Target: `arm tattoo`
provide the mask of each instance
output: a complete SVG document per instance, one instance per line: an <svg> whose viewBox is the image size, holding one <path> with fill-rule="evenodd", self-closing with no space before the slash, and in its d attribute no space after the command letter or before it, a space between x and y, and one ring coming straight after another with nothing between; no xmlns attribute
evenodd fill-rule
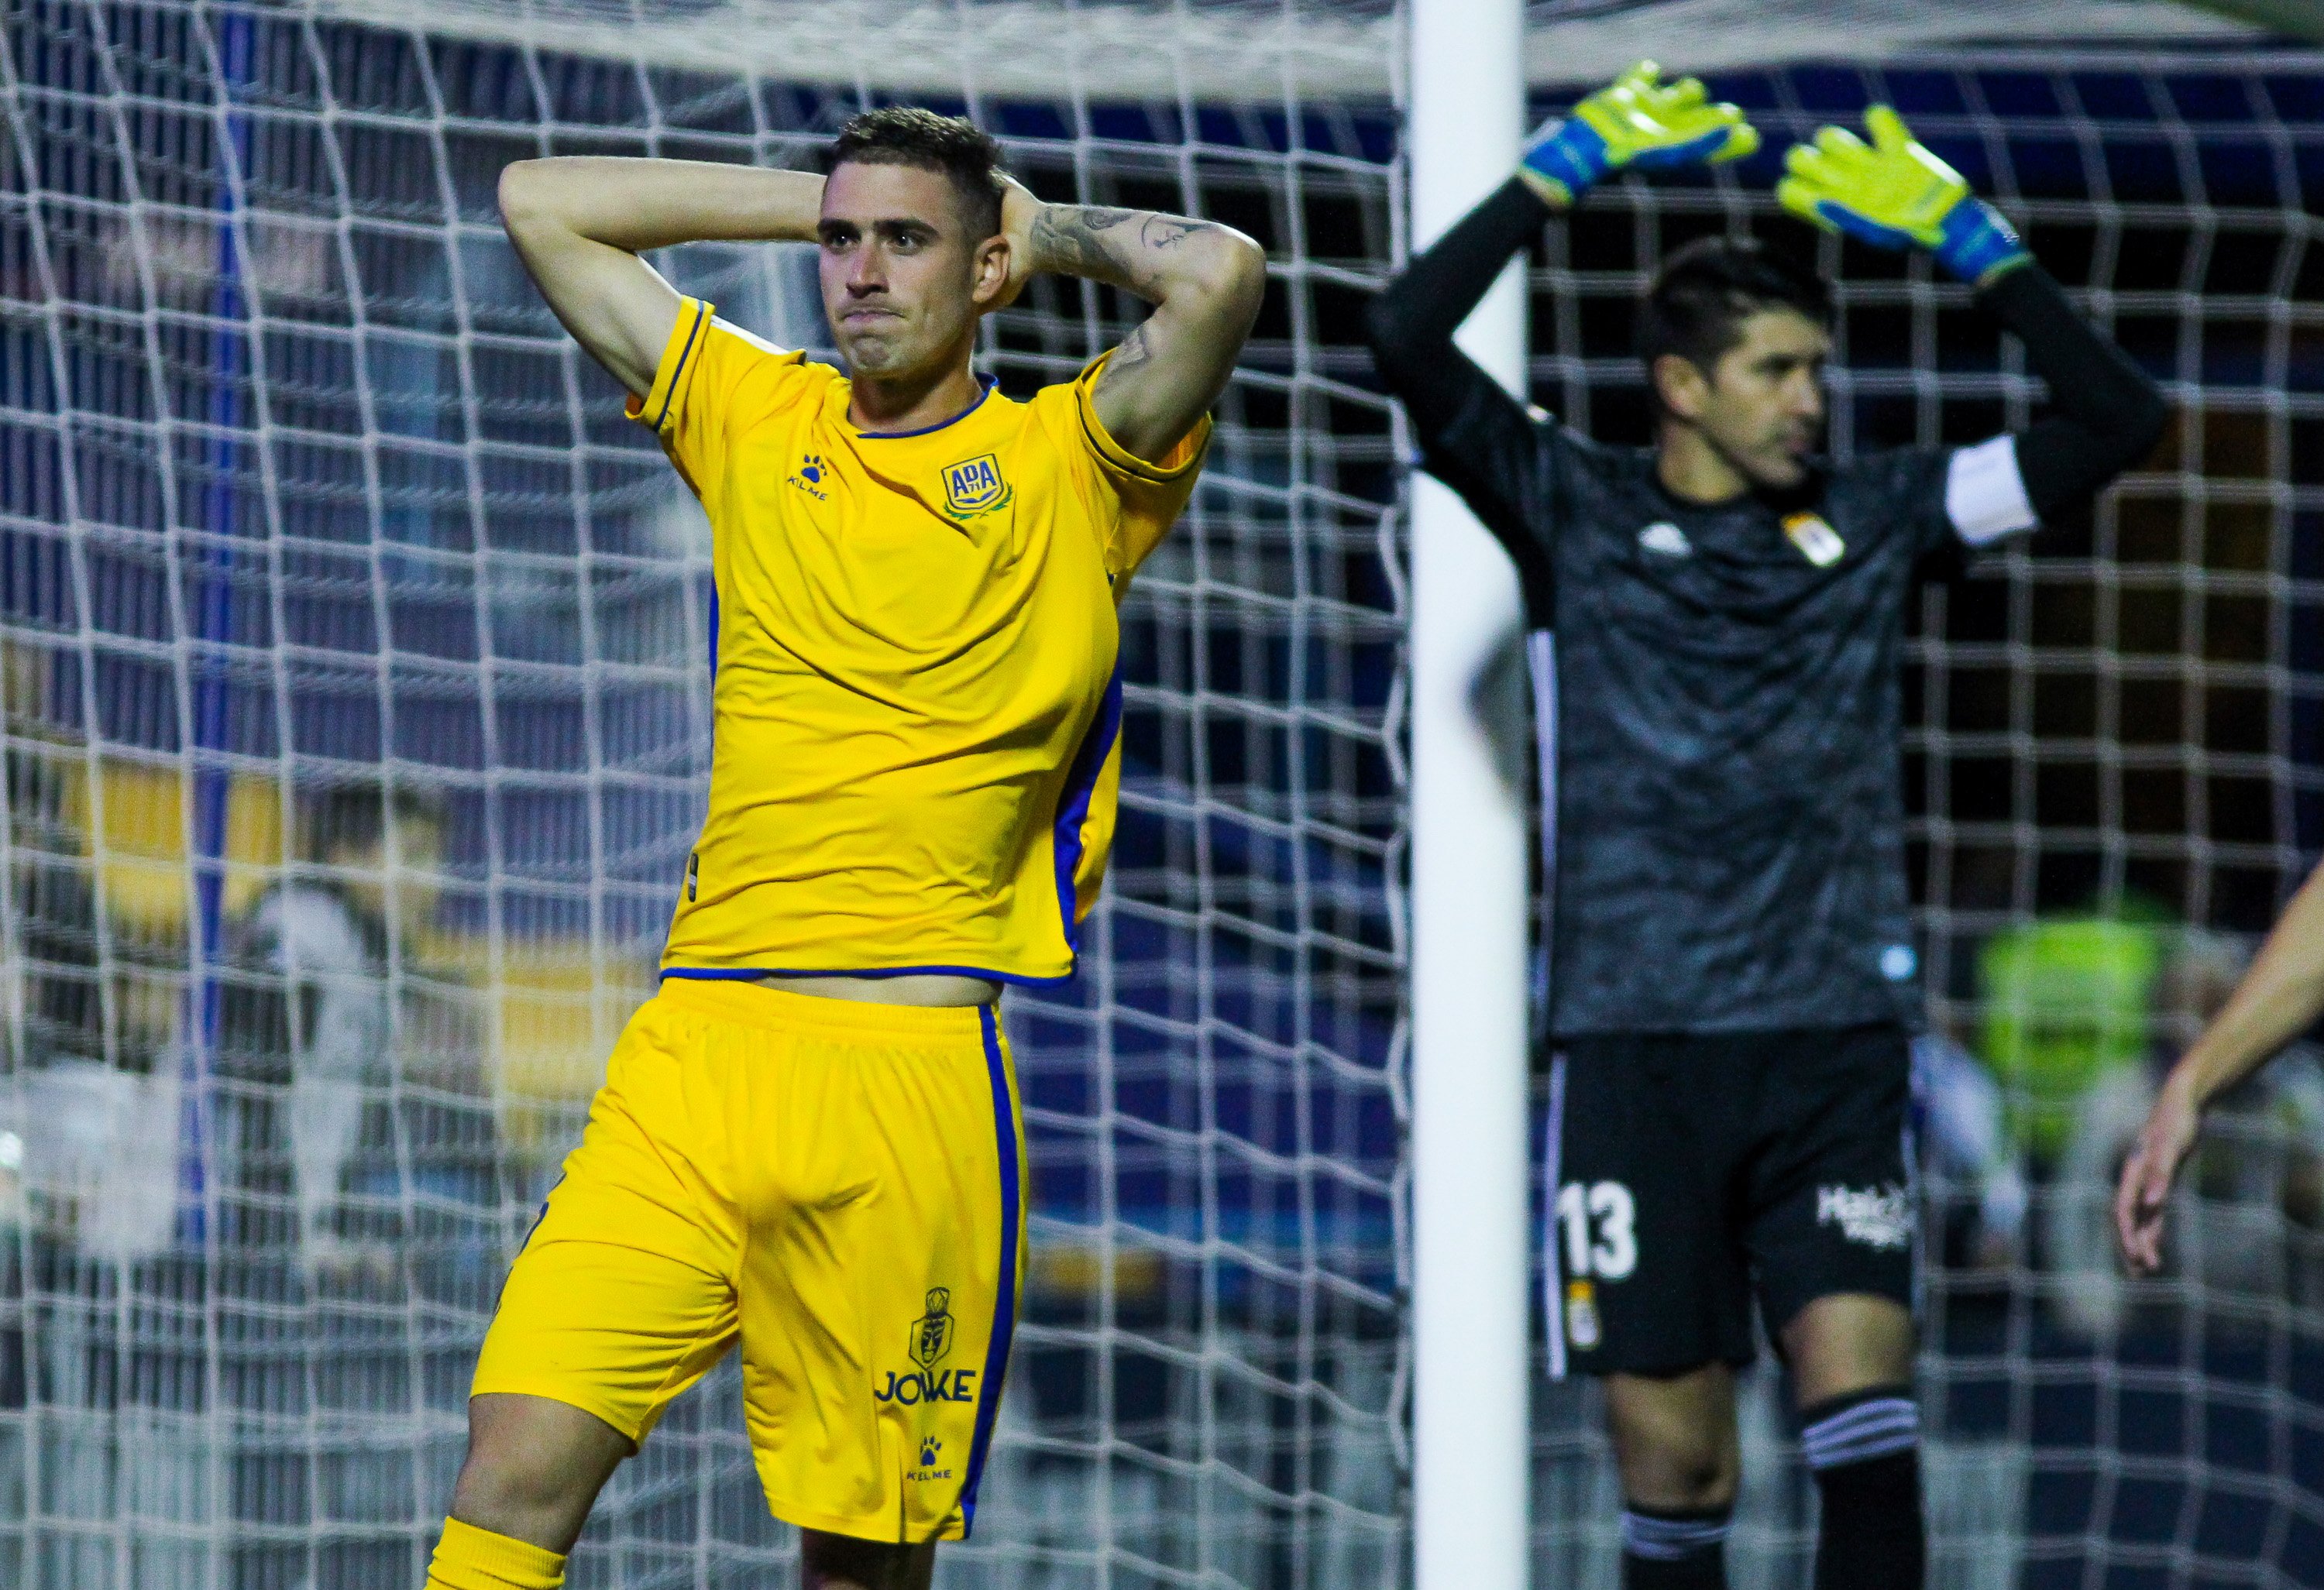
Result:
<svg viewBox="0 0 2324 1590"><path fill-rule="evenodd" d="M1140 241L1148 248L1159 250L1173 248L1194 233L1214 229L1208 223L1160 215L1148 215L1140 230Z"/></svg>
<svg viewBox="0 0 2324 1590"><path fill-rule="evenodd" d="M1032 238L1041 267L1120 286L1149 298L1155 296L1157 274L1153 254L1171 250L1196 233L1215 230L1210 224L1185 218L1108 207L1048 206L1033 221ZM1133 234L1128 227L1132 221L1139 223Z"/></svg>
<svg viewBox="0 0 2324 1590"><path fill-rule="evenodd" d="M1135 212L1115 208L1052 206L1044 208L1034 220L1032 234L1038 254L1043 265L1069 273L1110 281L1124 281L1120 263L1100 234L1118 228L1132 218Z"/></svg>
<svg viewBox="0 0 2324 1590"><path fill-rule="evenodd" d="M1100 375L1094 390L1102 392L1119 376L1149 362L1153 355L1146 322L1140 322L1117 346Z"/></svg>

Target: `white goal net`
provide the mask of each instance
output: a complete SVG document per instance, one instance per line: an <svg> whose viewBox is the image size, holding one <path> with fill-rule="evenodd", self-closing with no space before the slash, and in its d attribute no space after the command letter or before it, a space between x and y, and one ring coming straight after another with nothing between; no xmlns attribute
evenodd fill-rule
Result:
<svg viewBox="0 0 2324 1590"><path fill-rule="evenodd" d="M1385 1585L1400 1571L1392 1046L1397 968L1383 879L1396 831L1388 419L1353 335L1360 289L1388 255L1393 128L1376 24L1357 27L1362 93L1302 103L1307 74L1340 72L1332 30L1284 7L1211 7L1185 25L1093 8L464 4L429 7L29 3L0 15L0 664L5 706L0 909L0 1583L56 1590L416 1586L461 1449L466 1378L496 1291L628 1013L645 994L707 773L706 528L678 480L526 282L495 223L494 179L510 159L575 152L806 164L845 114L885 96L970 109L1042 193L1219 216L1268 245L1271 290L1192 512L1141 578L1126 621L1126 776L1117 863L1084 977L1062 995L1011 999L1033 1160L1032 1282L975 1541L946 1556L948 1584ZM609 1489L572 1567L576 1586L776 1583L793 1549L757 1494L730 1369L685 1401ZM986 363L1011 391L1068 377L1128 326L1111 296L1049 281L990 327ZM692 248L662 262L739 324L822 346L810 266L777 249Z"/></svg>
<svg viewBox="0 0 2324 1590"><path fill-rule="evenodd" d="M1394 427L1357 339L1363 298L1402 252L1396 15L1367 3L811 0L14 1L0 19L0 1581L89 1590L416 1586L459 1456L466 1374L498 1285L653 962L707 772L707 532L673 473L523 280L492 211L499 167L542 152L619 152L805 164L844 114L887 97L972 111L1041 193L1216 216L1268 246L1270 291L1194 505L1127 611L1124 825L1084 977L1062 995L1010 998L1033 1159L1032 1282L977 1539L945 1557L949 1585L1342 1586L1408 1577L1402 1184L1400 546ZM2324 837L2324 63L2169 6L2062 0L2042 15L2107 50L1960 44L2028 26L2017 5L1596 1L1545 7L1528 47L1537 81L1617 68L1661 28L1781 144L1881 97L2023 223L2046 263L2165 385L2182 417L2167 446L2081 521L1945 574L1919 604L1908 777L1932 1019L1925 1396L1936 1580L1948 1587L2324 1583L2324 1082L2299 1058L2231 1112L2190 1187L2171 1275L2126 1286L2104 1250L2099 1194L2158 1055L2183 1037ZM1630 305L1663 251L1708 228L1787 234L1842 282L1834 446L1981 439L2041 402L2017 355L1920 265L1805 239L1767 200L1774 152L1715 178L1609 185L1534 262L1535 394L1601 438L1645 438ZM776 1583L794 1552L757 1494L728 1370L685 1401L613 1484L573 1564L576 1586ZM1586 1391L1536 1391L1536 1582L1610 1586L1615 1495ZM1801 1582L1813 1503L1767 1371L1750 1392L1738 1586ZM1049 280L991 326L984 360L1011 391L1067 376L1126 326L1111 294ZM696 246L659 262L732 318L781 341L823 344L809 272L783 250ZM1877 65L1741 66L1840 50Z"/></svg>

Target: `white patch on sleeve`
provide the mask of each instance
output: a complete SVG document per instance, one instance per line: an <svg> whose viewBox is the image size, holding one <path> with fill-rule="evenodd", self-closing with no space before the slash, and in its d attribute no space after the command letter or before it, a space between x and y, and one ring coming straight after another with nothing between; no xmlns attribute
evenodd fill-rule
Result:
<svg viewBox="0 0 2324 1590"><path fill-rule="evenodd" d="M2034 528L2040 522L2028 499L2015 454L2014 436L2005 435L1955 451L1949 464L1945 498L1948 518L1962 539L1973 546L1983 545L2004 536Z"/></svg>

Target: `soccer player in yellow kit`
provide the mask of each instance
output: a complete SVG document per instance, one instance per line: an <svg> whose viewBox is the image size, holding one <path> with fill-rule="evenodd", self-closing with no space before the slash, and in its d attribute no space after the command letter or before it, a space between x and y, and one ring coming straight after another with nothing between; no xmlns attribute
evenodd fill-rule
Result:
<svg viewBox="0 0 2324 1590"><path fill-rule="evenodd" d="M997 145L964 121L893 106L856 116L840 133L829 177L707 163L588 158L520 161L501 180L506 230L561 323L615 377L704 505L714 528L714 758L707 820L684 873L659 988L619 1040L581 1142L510 1274L473 1383L470 1444L428 1583L443 1590L554 1586L600 1487L676 1397L740 1342L749 1432L771 1512L801 1527L807 1585L926 1586L937 1539L965 1535L993 1428L1022 1269L1024 1166L1013 1080L995 1008L1001 984L1065 978L1109 847L1118 774L1118 602L1191 492L1216 400L1259 308L1265 260L1252 241L1222 225L1142 212L1043 204L997 174ZM1040 270L1083 275L1152 301L1152 315L1078 378L1015 403L971 372L976 323ZM639 252L698 239L816 242L825 308L847 374L768 345L669 287Z"/></svg>

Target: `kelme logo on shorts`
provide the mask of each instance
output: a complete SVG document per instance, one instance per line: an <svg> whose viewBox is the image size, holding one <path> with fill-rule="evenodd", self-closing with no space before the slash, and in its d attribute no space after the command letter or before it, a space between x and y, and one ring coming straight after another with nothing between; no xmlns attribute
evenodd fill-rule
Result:
<svg viewBox="0 0 2324 1590"><path fill-rule="evenodd" d="M948 1466L937 1467L944 1442L935 1437L925 1437L920 1440L918 1467L907 1473L907 1479L918 1482L951 1479L954 1471Z"/></svg>
<svg viewBox="0 0 2324 1590"><path fill-rule="evenodd" d="M995 455L988 454L946 466L942 473L947 509L954 517L966 518L988 513L1008 505L1014 492L1001 476Z"/></svg>

